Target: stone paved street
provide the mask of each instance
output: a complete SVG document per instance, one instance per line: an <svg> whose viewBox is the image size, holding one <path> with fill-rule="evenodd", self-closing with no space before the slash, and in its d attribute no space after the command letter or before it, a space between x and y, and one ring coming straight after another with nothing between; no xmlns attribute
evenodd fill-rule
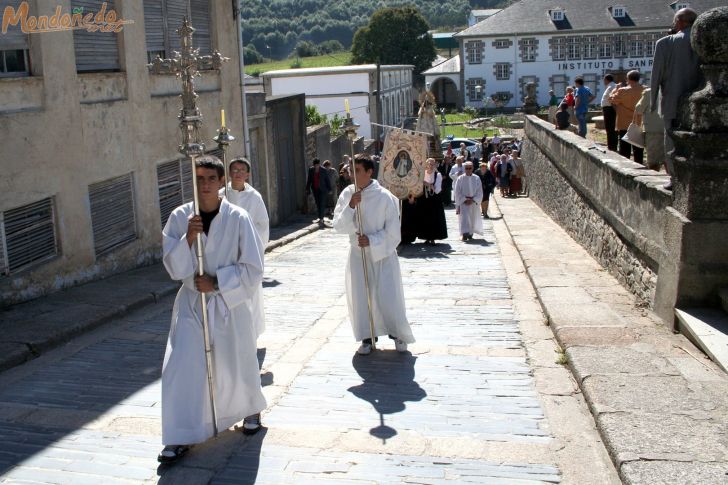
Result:
<svg viewBox="0 0 728 485"><path fill-rule="evenodd" d="M155 458L160 449L160 371L172 301L171 297L103 327L22 366L0 374L0 483L74 483L440 484L619 483L589 413L567 369L555 362L559 355L528 284L508 250L495 243L501 221L486 221L485 242L481 237L468 244L458 241L454 211L448 211L450 239L433 248L418 244L402 249L401 262L409 317L417 341L407 353L395 353L393 342L380 339L380 350L367 357L356 356L343 293L343 274L349 239L328 229L307 236L267 254L265 289L267 329L259 341L264 388L270 406L263 418L266 429L251 438L231 430L193 449L178 465L158 468Z"/></svg>

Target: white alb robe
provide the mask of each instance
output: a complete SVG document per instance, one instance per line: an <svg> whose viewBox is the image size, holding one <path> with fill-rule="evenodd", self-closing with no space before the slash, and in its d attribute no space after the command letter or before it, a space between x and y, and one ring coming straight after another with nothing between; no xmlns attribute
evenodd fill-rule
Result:
<svg viewBox="0 0 728 485"><path fill-rule="evenodd" d="M396 249L400 241L399 201L393 194L381 186L376 180L372 180L371 184L363 189L361 201L363 232L369 239L370 246L365 248L372 305L372 313L376 336L392 335L408 343L415 342L406 314L400 267ZM350 185L340 194L334 214L333 226L338 232L349 234L350 240L350 251L346 269L345 281L349 314L356 340L360 341L371 336L366 289L362 264L361 249L358 245L358 227L356 211L348 205L355 190L354 185Z"/></svg>
<svg viewBox="0 0 728 485"><path fill-rule="evenodd" d="M246 210L252 221L262 241L264 249L269 240L269 217L263 199L259 192L247 183L245 183L244 190L240 191L233 189L230 183L228 186L228 200L233 204ZM255 303L253 309L253 317L258 337L265 331L265 318L262 282L256 296L252 299ZM224 187L220 192L221 197L225 195Z"/></svg>
<svg viewBox="0 0 728 485"><path fill-rule="evenodd" d="M263 245L247 213L223 199L218 213L212 221L207 235L203 235L205 273L218 278L219 291L207 294L210 333L212 341L218 430L224 430L245 417L262 411L267 405L262 392L256 349L256 332L251 319L252 298L261 284L263 273ZM201 443L213 435L202 329L200 294L194 287L193 277L197 272L196 244L189 246L185 237L189 218L193 213L192 202L173 210L163 232L163 262L172 279L183 281L175 300L162 373L162 440L165 445Z"/></svg>
<svg viewBox="0 0 728 485"><path fill-rule="evenodd" d="M463 175L457 179L454 190L454 195L455 203L459 208L459 229L461 234L483 234L483 226L481 216L481 209L480 204L483 198L482 185L480 178L473 175ZM464 204L467 197L472 197L473 203L469 205Z"/></svg>

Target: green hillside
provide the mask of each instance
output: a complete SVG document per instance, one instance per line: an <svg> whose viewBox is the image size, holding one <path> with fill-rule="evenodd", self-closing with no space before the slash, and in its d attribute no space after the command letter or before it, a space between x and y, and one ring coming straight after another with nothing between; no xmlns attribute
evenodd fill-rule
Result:
<svg viewBox="0 0 728 485"><path fill-rule="evenodd" d="M325 67L349 65L351 60L351 51L337 52L336 53L309 57L293 58L255 64L246 65L245 70L246 74L255 75L261 74L268 71L295 68L304 68Z"/></svg>
<svg viewBox="0 0 728 485"><path fill-rule="evenodd" d="M513 2L513 0L413 0L250 0L243 3L243 35L245 44L267 58L280 59L288 58L300 42L307 41L314 45L320 45L327 41L337 41L346 49L350 48L353 36L358 28L367 24L372 13L381 8L408 5L414 5L428 21L432 28L440 30L461 29L467 24L467 16L472 8L500 8Z"/></svg>

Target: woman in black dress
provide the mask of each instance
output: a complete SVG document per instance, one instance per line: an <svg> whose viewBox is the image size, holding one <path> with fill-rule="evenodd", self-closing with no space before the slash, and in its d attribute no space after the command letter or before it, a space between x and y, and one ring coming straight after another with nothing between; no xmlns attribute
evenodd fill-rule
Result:
<svg viewBox="0 0 728 485"><path fill-rule="evenodd" d="M436 170L436 161L432 158L428 158L425 164L424 193L417 200L419 223L418 238L425 240L425 244L430 245L434 245L436 240L447 239L447 230L444 209L440 194L442 191L443 175Z"/></svg>

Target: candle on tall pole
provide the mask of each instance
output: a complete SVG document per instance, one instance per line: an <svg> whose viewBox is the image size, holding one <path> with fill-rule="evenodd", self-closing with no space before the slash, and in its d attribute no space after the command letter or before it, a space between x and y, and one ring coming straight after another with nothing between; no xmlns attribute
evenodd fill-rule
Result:
<svg viewBox="0 0 728 485"><path fill-rule="evenodd" d="M199 56L199 49L193 48L192 36L195 31L186 16L177 32L181 41L181 49L170 59L155 58L148 68L154 74L175 74L182 81L182 107L178 116L183 141L178 147L179 152L190 158L191 163L194 207L196 217L200 214L198 190L196 176L196 159L205 153L205 144L201 141L200 130L202 123L202 115L196 103L197 95L194 90L194 77L199 75L199 69L220 69L224 61L229 60L216 51L211 56ZM207 301L205 293L201 293L201 317L203 328L204 347L213 432L216 437L218 433L215 400L215 385L211 343L207 309ZM201 233L196 237L196 252L198 272L200 276L204 275L204 250Z"/></svg>
<svg viewBox="0 0 728 485"><path fill-rule="evenodd" d="M225 122L225 113L224 109L221 109L221 125L217 135L213 139L217 144L221 152L221 158L224 166L225 174L225 182L224 189L225 197L229 199L229 185L231 184L228 163L227 150L230 143L236 139L230 134Z"/></svg>
<svg viewBox="0 0 728 485"><path fill-rule="evenodd" d="M350 141L351 145L351 153L353 168L353 176L355 188L357 192L364 189L360 187L356 177L356 172L354 154L354 143L359 125L354 122L350 114L348 99L345 99L345 105L346 117L342 127ZM369 285L368 268L365 248L361 247L361 253L364 279L367 296L368 312L371 336L371 345L373 350L376 350L376 338L372 310L371 290ZM359 235L362 235L363 229L363 214L362 210L363 200L356 206L356 212Z"/></svg>

